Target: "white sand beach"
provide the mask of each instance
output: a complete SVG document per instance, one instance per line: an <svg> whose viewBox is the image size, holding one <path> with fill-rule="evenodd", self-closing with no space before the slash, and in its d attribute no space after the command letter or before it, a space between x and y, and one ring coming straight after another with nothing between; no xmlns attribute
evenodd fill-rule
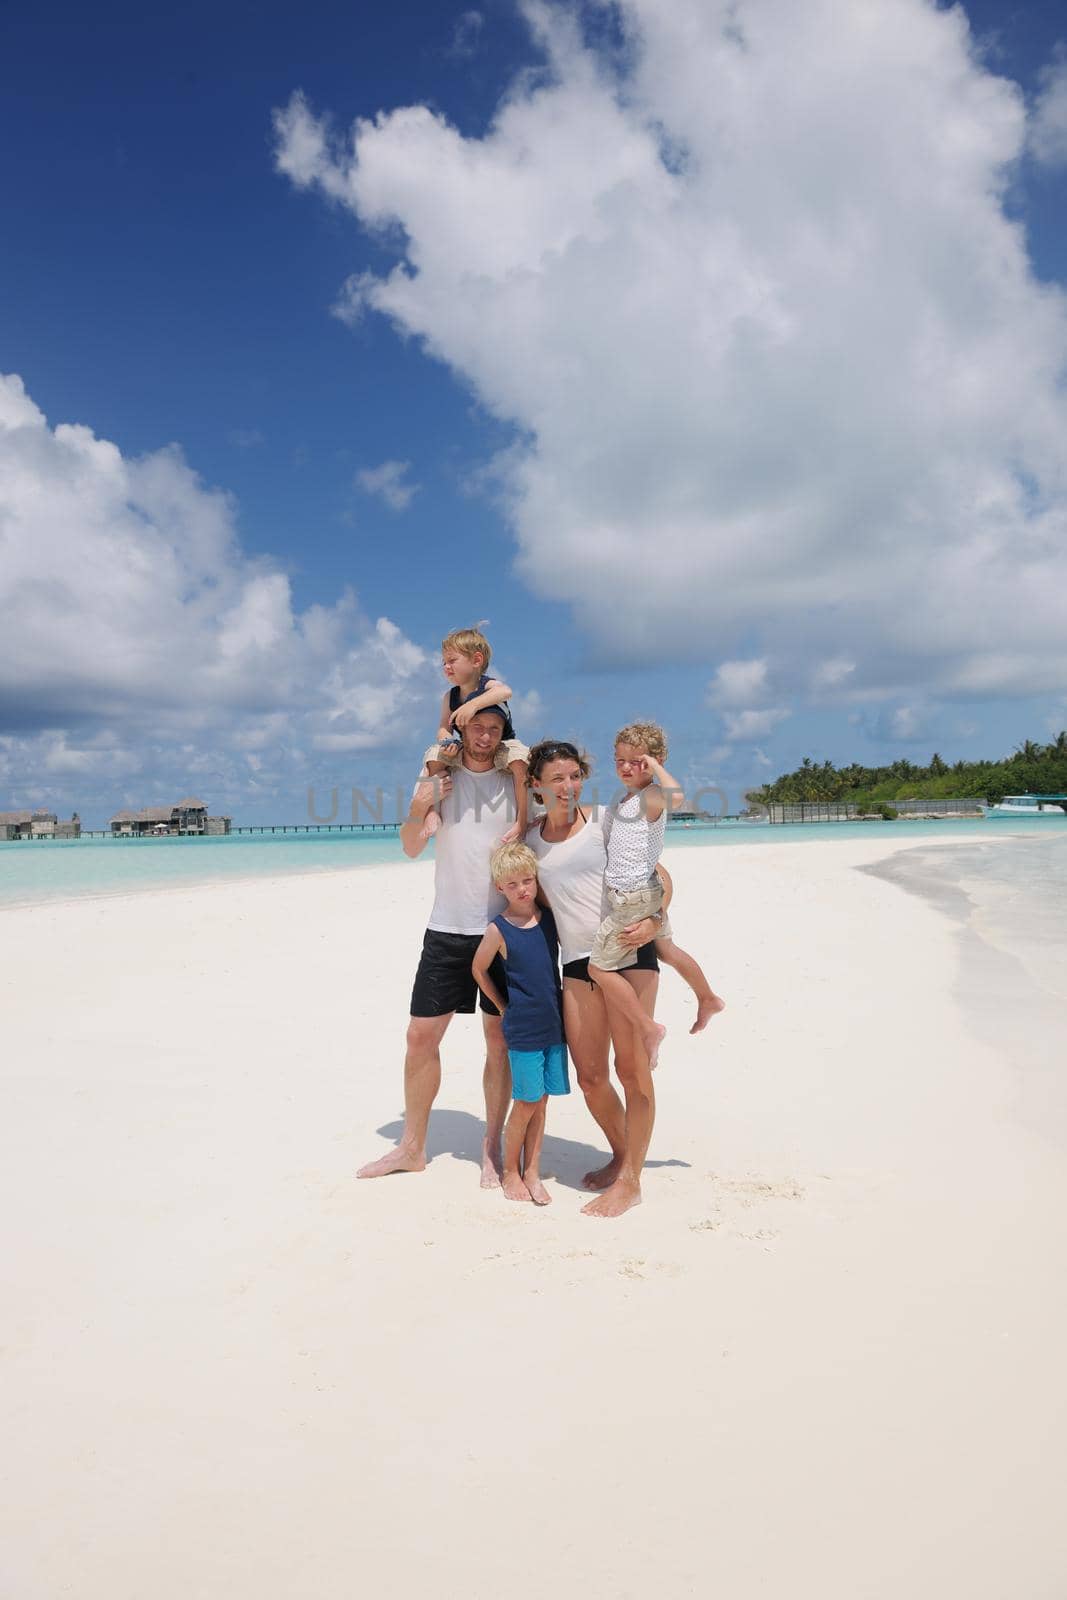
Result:
<svg viewBox="0 0 1067 1600"><path fill-rule="evenodd" d="M486 1599L505 1591L568 1597L722 1596L724 1600L1062 1600L1067 1582L1058 1511L1063 1480L1065 1125L1018 1115L1027 1059L971 1022L960 996L961 944L946 914L895 884L855 869L910 845L906 833L666 853L677 884L672 923L729 1004L702 1037L689 1037L690 997L672 973L662 976L660 1015L670 1028L657 1077L659 1105L643 1206L614 1223L582 1217L579 1178L603 1148L579 1093L550 1108L546 1166L555 1203L543 1211L479 1190L480 1026L460 1018L448 1033L427 1173L357 1184L356 1166L387 1148L399 1128L403 1027L432 881L427 862L2 912L5 1275L4 1428L9 1474L0 1511L0 1593L21 1600L333 1600L360 1594Z"/></svg>

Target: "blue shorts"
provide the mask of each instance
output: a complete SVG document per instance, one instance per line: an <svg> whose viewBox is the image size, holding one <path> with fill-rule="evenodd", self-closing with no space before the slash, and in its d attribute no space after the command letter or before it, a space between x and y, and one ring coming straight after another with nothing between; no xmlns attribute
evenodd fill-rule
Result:
<svg viewBox="0 0 1067 1600"><path fill-rule="evenodd" d="M511 1069L513 1099L525 1102L538 1102L546 1095L564 1095L570 1093L566 1044L556 1044L533 1050L508 1050Z"/></svg>

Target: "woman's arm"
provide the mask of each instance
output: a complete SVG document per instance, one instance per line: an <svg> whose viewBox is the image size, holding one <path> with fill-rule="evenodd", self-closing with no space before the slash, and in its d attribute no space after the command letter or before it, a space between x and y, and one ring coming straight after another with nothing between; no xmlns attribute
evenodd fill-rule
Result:
<svg viewBox="0 0 1067 1600"><path fill-rule="evenodd" d="M488 970L495 956L502 953L506 955L506 947L499 930L494 924L486 929L472 962L472 971L479 988L502 1015L507 1005L490 978Z"/></svg>
<svg viewBox="0 0 1067 1600"><path fill-rule="evenodd" d="M657 873L664 887L664 894L661 913L654 917L646 917L622 930L620 937L621 942L630 948L636 949L648 942L657 938L673 894L673 882L667 869L660 863L657 867Z"/></svg>

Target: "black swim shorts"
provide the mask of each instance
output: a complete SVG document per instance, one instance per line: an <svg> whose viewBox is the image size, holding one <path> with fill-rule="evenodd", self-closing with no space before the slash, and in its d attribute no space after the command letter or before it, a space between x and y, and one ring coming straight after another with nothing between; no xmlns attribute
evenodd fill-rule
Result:
<svg viewBox="0 0 1067 1600"><path fill-rule="evenodd" d="M624 970L660 971L654 938L638 948L636 952L636 962ZM581 979L595 986L589 975L589 957L581 957L564 964L562 970L563 978Z"/></svg>
<svg viewBox="0 0 1067 1600"><path fill-rule="evenodd" d="M414 1017L435 1017L453 1013L470 1014L474 1012L476 995L482 1011L494 1016L500 1013L477 987L472 970L472 962L481 940L481 935L454 934L427 928L411 997L410 1015ZM490 976L498 992L507 995L503 963L498 956L490 966Z"/></svg>

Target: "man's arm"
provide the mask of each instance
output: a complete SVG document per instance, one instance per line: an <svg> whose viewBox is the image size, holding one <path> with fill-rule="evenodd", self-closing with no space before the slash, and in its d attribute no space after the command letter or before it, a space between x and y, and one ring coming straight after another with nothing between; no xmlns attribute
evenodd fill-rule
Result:
<svg viewBox="0 0 1067 1600"><path fill-rule="evenodd" d="M490 925L483 936L472 961L472 971L479 988L502 1015L507 1005L493 983L489 975L489 968L494 957L506 948L499 930L495 925Z"/></svg>
<svg viewBox="0 0 1067 1600"><path fill-rule="evenodd" d="M497 705L513 696L511 688L501 680L491 679L482 693L463 703L455 712L449 715L454 728L462 728L474 715L488 707Z"/></svg>
<svg viewBox="0 0 1067 1600"><path fill-rule="evenodd" d="M446 771L434 780L423 780L416 787L410 805L408 815L399 831L401 845L405 855L412 859L417 858L425 848L428 841L422 834L422 829L427 813L439 800L444 800L452 791L452 776Z"/></svg>

